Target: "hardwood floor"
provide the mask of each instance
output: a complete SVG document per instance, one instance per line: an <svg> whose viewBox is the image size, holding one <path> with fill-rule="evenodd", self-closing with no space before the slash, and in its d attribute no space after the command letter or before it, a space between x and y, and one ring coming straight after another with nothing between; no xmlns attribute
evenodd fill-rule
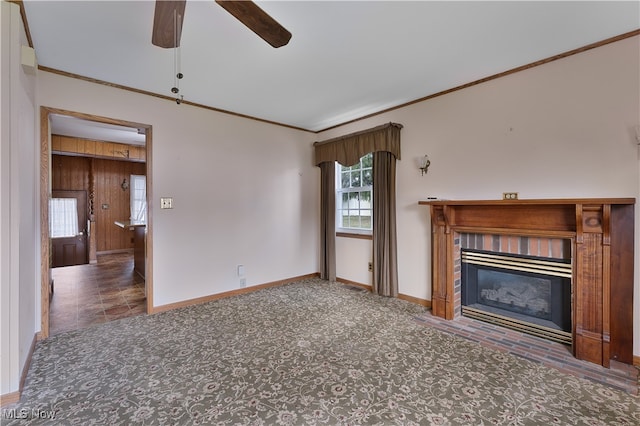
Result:
<svg viewBox="0 0 640 426"><path fill-rule="evenodd" d="M134 262L132 253L117 253L113 254L98 255L96 264L91 264L56 268L52 269L52 277L54 281L54 291L51 296L50 307L50 335L54 335L117 319L146 313L145 282L133 269Z"/></svg>

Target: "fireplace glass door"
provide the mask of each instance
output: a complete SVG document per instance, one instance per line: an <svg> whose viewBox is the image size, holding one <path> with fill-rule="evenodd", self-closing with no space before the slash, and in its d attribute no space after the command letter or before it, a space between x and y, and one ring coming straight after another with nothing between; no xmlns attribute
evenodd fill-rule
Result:
<svg viewBox="0 0 640 426"><path fill-rule="evenodd" d="M498 324L556 341L570 344L572 327L571 320L571 263L565 260L464 249L461 256L462 260L461 289L463 315Z"/></svg>

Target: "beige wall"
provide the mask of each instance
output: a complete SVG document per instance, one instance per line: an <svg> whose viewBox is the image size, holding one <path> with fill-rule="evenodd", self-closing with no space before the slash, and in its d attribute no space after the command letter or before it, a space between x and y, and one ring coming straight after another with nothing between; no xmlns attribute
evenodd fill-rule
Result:
<svg viewBox="0 0 640 426"><path fill-rule="evenodd" d="M469 88L324 132L317 139L322 140L392 121L402 123L402 157L397 170L397 206L399 293L430 300L430 227L427 207L417 205L418 200L433 196L449 199L500 199L503 192L518 192L521 198L618 197L639 197L639 151L633 128L640 123L640 36L628 39ZM338 255L337 276L371 285L365 258L371 256L371 243L363 244L361 240L339 238L337 244ZM638 282L639 258L637 254L635 269L634 354L640 355L640 287ZM432 159L428 175L421 176L416 163L417 158L426 154ZM636 254L640 232L640 205L636 205Z"/></svg>
<svg viewBox="0 0 640 426"><path fill-rule="evenodd" d="M250 286L317 272L318 268L318 170L312 165L312 148L313 134L190 106L45 72L38 72L39 100L41 105L152 125L152 143L151 162L153 245L153 300L155 307L238 289L237 265L245 265L246 285ZM160 210L160 197L173 197L173 210Z"/></svg>
<svg viewBox="0 0 640 426"><path fill-rule="evenodd" d="M21 374L39 326L39 307L36 303L39 284L40 253L38 239L39 231L37 170L39 158L36 154L37 144L34 130L36 121L35 108L35 92L36 84L34 76L26 73L21 65L21 45L28 45L18 6L2 1L0 5L0 136L0 336L0 394L4 395L18 391Z"/></svg>

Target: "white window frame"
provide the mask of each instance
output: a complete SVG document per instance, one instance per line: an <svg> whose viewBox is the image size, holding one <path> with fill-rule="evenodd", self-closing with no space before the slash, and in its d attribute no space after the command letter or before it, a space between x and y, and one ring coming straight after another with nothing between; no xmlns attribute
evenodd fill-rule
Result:
<svg viewBox="0 0 640 426"><path fill-rule="evenodd" d="M360 178L360 183L364 182L364 174L369 170L371 178L370 179L371 185L359 186L354 186L350 180L349 187L342 187L342 174L348 170L350 172L356 171L350 167L346 167L336 162L336 172L335 177L336 181L336 232L361 235L372 235L373 227L373 166L371 157L371 167L364 167L363 160L368 156L372 156L372 152L360 158L359 164ZM369 217L369 228L343 226L344 210L358 212L355 216L364 217ZM364 192L369 192L369 201L358 200L358 205L354 206L348 205L345 210L343 203L343 194L361 193Z"/></svg>

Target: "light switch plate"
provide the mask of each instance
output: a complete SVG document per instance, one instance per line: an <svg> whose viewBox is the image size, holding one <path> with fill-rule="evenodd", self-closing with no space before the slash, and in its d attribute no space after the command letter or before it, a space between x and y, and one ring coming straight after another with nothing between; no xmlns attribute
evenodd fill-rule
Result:
<svg viewBox="0 0 640 426"><path fill-rule="evenodd" d="M160 201L161 201L161 209L172 209L173 207L172 203L173 201L172 197L162 197Z"/></svg>

